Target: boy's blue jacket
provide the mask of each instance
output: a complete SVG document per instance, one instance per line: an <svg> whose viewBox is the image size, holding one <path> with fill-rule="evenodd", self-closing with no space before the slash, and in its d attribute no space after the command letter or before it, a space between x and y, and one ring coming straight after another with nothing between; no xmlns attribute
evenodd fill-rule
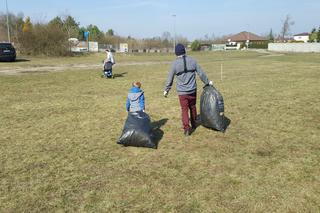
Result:
<svg viewBox="0 0 320 213"><path fill-rule="evenodd" d="M136 87L132 87L129 92L127 97L126 106L126 110L132 112L141 111L145 109L145 104L144 93L140 88Z"/></svg>

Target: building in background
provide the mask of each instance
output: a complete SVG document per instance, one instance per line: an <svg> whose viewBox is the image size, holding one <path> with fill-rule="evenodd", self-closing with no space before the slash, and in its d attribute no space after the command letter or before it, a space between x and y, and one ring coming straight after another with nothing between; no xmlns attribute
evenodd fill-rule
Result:
<svg viewBox="0 0 320 213"><path fill-rule="evenodd" d="M231 36L227 36L225 41L228 43L233 42L239 43L242 46L240 47L253 48L267 48L268 40L267 38L262 37L250 32L244 31L237 34Z"/></svg>
<svg viewBox="0 0 320 213"><path fill-rule="evenodd" d="M90 41L89 43L85 41L79 41L75 39L69 39L70 48L71 52L94 52L98 52L98 42L92 42ZM89 51L88 50L89 48Z"/></svg>
<svg viewBox="0 0 320 213"><path fill-rule="evenodd" d="M306 43L309 41L309 33L306 32L304 33L297 34L293 36L294 41L298 41Z"/></svg>
<svg viewBox="0 0 320 213"><path fill-rule="evenodd" d="M120 43L119 46L119 52L123 53L127 53L129 51L128 44L129 43Z"/></svg>

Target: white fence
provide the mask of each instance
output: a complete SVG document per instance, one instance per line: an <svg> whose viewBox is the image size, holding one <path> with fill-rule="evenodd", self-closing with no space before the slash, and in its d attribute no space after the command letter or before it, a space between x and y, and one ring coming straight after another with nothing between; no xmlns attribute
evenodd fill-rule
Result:
<svg viewBox="0 0 320 213"><path fill-rule="evenodd" d="M71 47L71 51L74 52L86 52L88 51L88 47L89 47L89 51L92 52L98 52L98 42L92 42L90 41L89 43L84 41L81 41L79 42L73 46Z"/></svg>
<svg viewBox="0 0 320 213"><path fill-rule="evenodd" d="M316 52L320 53L320 43L269 43L268 45L268 49L269 51L282 52L305 52L303 53L310 52Z"/></svg>

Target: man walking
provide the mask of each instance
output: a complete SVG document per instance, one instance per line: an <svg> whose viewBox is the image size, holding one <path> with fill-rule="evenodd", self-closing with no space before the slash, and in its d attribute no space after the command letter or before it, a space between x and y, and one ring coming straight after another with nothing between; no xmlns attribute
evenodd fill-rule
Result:
<svg viewBox="0 0 320 213"><path fill-rule="evenodd" d="M164 95L166 98L173 84L174 77L177 76L176 85L177 92L178 92L182 115L182 122L185 136L189 136L196 127L196 118L197 114L196 105L196 97L197 91L196 76L196 72L204 84L208 84L212 85L212 81L209 81L205 73L198 64L196 60L186 55L186 51L184 45L178 43L175 48L175 53L177 57L173 63L168 75L167 81L164 90ZM190 128L189 121L189 112L190 110L191 124Z"/></svg>

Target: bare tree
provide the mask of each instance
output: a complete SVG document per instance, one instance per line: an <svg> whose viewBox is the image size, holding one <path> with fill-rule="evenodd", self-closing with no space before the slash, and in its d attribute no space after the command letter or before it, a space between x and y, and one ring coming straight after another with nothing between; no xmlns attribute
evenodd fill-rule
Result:
<svg viewBox="0 0 320 213"><path fill-rule="evenodd" d="M284 21L283 22L283 23L281 31L281 37L283 41L285 39L285 35L286 36L289 34L291 26L294 25L295 22L291 20L291 18L289 14L288 13Z"/></svg>

